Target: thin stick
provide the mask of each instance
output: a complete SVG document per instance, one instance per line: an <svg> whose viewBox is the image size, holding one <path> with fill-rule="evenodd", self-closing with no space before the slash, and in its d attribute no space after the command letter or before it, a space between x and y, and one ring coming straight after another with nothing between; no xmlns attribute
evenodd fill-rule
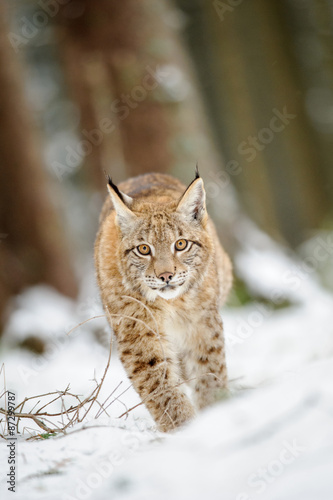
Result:
<svg viewBox="0 0 333 500"><path fill-rule="evenodd" d="M113 401L105 408L104 407L106 403L113 395L123 382L121 380L118 385L116 387L109 395L106 400L102 403L101 407L98 411L95 417L97 419L100 415L102 413L101 410L101 408L103 412L104 411L111 405Z"/></svg>
<svg viewBox="0 0 333 500"><path fill-rule="evenodd" d="M80 323L71 329L66 335L68 336L75 330L81 326L92 320L102 318L106 316L104 315L98 315L93 317L92 317L85 320Z"/></svg>
<svg viewBox="0 0 333 500"><path fill-rule="evenodd" d="M112 341L110 341L110 345L108 358L106 367L103 374L102 378L92 402L89 407L87 411L85 413L83 417L80 421L82 421L87 415L92 407L93 404L96 400L100 392L101 388L103 384L108 370L110 365L112 350Z"/></svg>

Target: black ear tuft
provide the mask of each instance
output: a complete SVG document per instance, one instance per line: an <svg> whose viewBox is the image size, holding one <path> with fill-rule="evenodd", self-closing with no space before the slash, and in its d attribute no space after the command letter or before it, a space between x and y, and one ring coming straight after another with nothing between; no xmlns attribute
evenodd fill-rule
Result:
<svg viewBox="0 0 333 500"><path fill-rule="evenodd" d="M107 175L108 183L109 185L115 192L121 200L121 201L125 203L125 202L124 198L122 194L119 190L117 186L113 183L112 178L111 179L110 175Z"/></svg>
<svg viewBox="0 0 333 500"><path fill-rule="evenodd" d="M185 192L184 195L187 191L197 179L201 178L200 173L199 175L198 161L196 165L195 174L196 174L194 179L193 180L189 185L185 191Z"/></svg>
<svg viewBox="0 0 333 500"><path fill-rule="evenodd" d="M196 169L195 173L196 171L196 175L195 179L201 178L200 177L198 163L198 161L196 164Z"/></svg>

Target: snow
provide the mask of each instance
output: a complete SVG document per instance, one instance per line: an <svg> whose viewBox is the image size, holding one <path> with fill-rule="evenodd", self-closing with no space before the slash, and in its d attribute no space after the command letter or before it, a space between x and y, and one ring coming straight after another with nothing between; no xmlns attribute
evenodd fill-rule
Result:
<svg viewBox="0 0 333 500"><path fill-rule="evenodd" d="M110 366L99 397L102 402L113 392L107 412L95 418L100 408L95 406L84 420L68 429L67 434L43 440L26 440L39 429L32 421L21 426L29 427L17 441L18 467L16 499L33 500L113 499L126 500L173 499L254 500L331 500L333 496L333 328L332 317L333 295L321 286L313 269L307 268L303 262L274 247L265 244L262 248L246 249L236 262L239 271L255 291L270 297L286 297L293 303L289 308L277 309L259 302L237 308L226 307L222 312L225 327L231 395L228 399L199 414L196 420L186 427L170 435L159 433L145 407L141 404L120 419L119 416L140 402L119 361L113 344ZM46 287L39 286L26 291L17 299L2 342L1 359L5 366L6 388L15 392L18 403L26 397L64 389L70 383L72 393L87 396L103 376L109 352L96 339L103 337L108 344L109 331L104 317L84 323L68 336L67 332L87 318L103 314L96 300L97 292L92 290L76 304ZM38 335L48 343L46 352L38 356L14 346L28 335ZM0 441L0 498L12 498L7 490L5 475L8 471L6 442ZM293 280L284 279L292 272ZM4 385L3 372L0 381Z"/></svg>

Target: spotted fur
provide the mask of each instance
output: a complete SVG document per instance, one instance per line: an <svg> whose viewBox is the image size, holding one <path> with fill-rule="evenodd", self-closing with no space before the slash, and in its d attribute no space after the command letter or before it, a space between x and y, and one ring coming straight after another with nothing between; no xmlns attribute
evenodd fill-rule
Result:
<svg viewBox="0 0 333 500"><path fill-rule="evenodd" d="M178 179L162 174L148 174L130 179L116 187L111 180L108 185L109 195L101 212L100 227L95 244L95 259L98 283L104 307L116 336L120 358L134 387L141 397L161 431L169 431L181 425L194 417L196 410L212 404L227 387L227 374L225 358L222 320L219 311L231 287L232 275L230 260L219 243L214 226L206 211L203 181L198 174L187 190ZM193 397L188 397L185 385L192 387ZM142 255L141 251L149 251L149 255Z"/></svg>

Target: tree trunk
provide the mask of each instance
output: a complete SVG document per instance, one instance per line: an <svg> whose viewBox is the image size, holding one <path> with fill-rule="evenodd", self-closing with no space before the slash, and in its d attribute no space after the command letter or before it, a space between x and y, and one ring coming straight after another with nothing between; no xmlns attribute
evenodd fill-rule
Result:
<svg viewBox="0 0 333 500"><path fill-rule="evenodd" d="M76 282L70 262L59 220L51 201L57 194L51 191L44 172L40 149L36 134L36 128L26 102L22 85L22 74L14 51L11 47L7 38L8 28L4 3L2 0L0 6L0 212L0 250L1 254L0 289L0 314L4 311L8 298L28 285L43 282L53 286L62 293L74 297L77 292Z"/></svg>
<svg viewBox="0 0 333 500"><path fill-rule="evenodd" d="M81 81L81 89L87 78L84 69L85 62L96 58L104 61L104 68L94 80L93 85L97 88L105 87L101 80L107 73L109 81L109 106L99 116L95 111L95 122L89 119L85 110L94 108L91 96L85 94L86 103L77 99L81 112L81 129L103 129L98 126L102 118L112 120L113 126L120 132L121 144L128 176L151 171L168 171L171 161L171 133L165 104L157 100L152 88L157 86L156 80L150 75L149 71L154 72L158 63L167 58L150 55L147 47L157 33L165 31L163 20L150 11L149 2L126 0L122 2L113 2L102 0L94 3L87 0L81 0L80 4L83 14L75 18L68 17L67 9L62 9L59 18L64 51L76 65L80 76L76 81ZM66 47L75 47L76 55L70 54ZM100 146L94 146L95 152Z"/></svg>
<svg viewBox="0 0 333 500"><path fill-rule="evenodd" d="M68 86L70 96L78 107L80 119L79 141L76 150L82 158L83 166L82 172L85 180L85 185L98 190L105 188L105 179L104 170L108 171L110 163L115 166L122 167L124 162L119 143L119 135L110 129L101 129L99 124L105 114L105 109L109 109L111 101L110 84L105 68L104 61L97 51L86 52L76 38L71 35L70 30L59 27L58 32L58 37L60 44L60 52L65 76Z"/></svg>

